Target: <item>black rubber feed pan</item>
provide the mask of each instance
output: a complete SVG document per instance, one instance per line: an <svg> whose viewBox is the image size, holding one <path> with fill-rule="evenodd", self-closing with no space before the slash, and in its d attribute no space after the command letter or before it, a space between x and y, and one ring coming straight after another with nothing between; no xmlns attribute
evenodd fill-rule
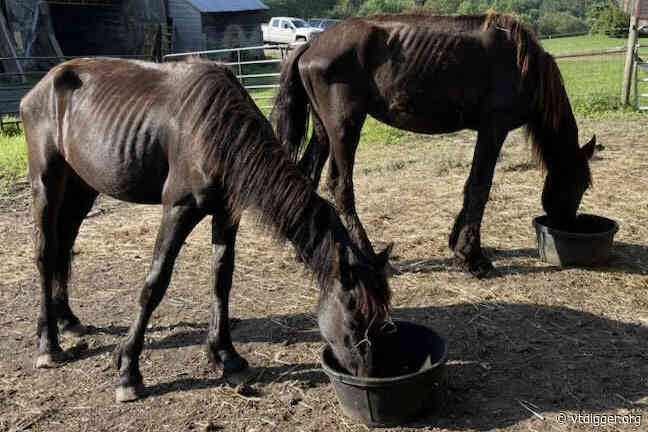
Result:
<svg viewBox="0 0 648 432"><path fill-rule="evenodd" d="M591 266L604 263L610 258L612 250L614 236L620 227L616 221L600 216L588 214L579 214L576 219L576 231L570 232L558 230L546 225L548 219L546 215L533 218L533 226L535 227L539 254L543 261L559 266Z"/></svg>
<svg viewBox="0 0 648 432"><path fill-rule="evenodd" d="M392 426L405 423L413 420L433 404L435 393L439 392L444 367L448 352L446 340L431 329L414 323L399 320L394 322L394 330L371 341L377 373L375 377L359 377L350 375L336 360L329 346L322 351L321 362L324 370L331 380L344 414L371 426Z"/></svg>

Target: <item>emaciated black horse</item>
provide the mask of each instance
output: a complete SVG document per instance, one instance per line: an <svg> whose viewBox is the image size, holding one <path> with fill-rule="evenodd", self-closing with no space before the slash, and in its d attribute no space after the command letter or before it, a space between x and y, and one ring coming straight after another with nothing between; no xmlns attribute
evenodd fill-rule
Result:
<svg viewBox="0 0 648 432"><path fill-rule="evenodd" d="M578 128L555 61L540 46L531 32L514 16L489 13L477 16L435 16L420 8L409 13L355 18L339 23L297 50L283 66L273 116L278 138L296 160L306 133L310 106L313 134L298 166L318 185L322 169L330 153L328 185L351 235L368 254L373 254L372 246L356 212L353 185L353 164L360 133L367 114L389 125L415 132L434 134L469 129L479 131L471 171L465 185L463 206L454 223L448 243L461 267L479 277L487 274L494 268L481 249L480 227L500 149L509 131L525 124L534 149L547 172L542 198L543 206L555 227L568 227L573 223L584 192L591 182L588 160L595 146L594 138L581 149L578 145Z"/></svg>
<svg viewBox="0 0 648 432"><path fill-rule="evenodd" d="M125 340L116 348L115 357L119 375L116 397L119 402L139 398L144 385L138 362L148 321L166 291L177 254L189 233L204 216L212 215L213 297L207 342L210 361L223 364L224 374L240 371L248 365L232 346L228 322L228 299L233 274L235 240L241 214L248 207L257 208L261 221L272 227L279 238L291 241L315 275L321 289L317 317L322 335L330 343L343 366L356 375L370 375L372 364L370 344L362 343L388 313L390 293L385 273L388 251L382 253L382 264L369 259L354 245L333 207L317 194L276 140L271 126L229 70L217 64L197 61L164 65L115 59L77 59L54 67L21 102L21 115L27 140L36 234L36 257L42 292L38 329L37 367L52 367L65 358L59 344L57 328L77 334L86 331L69 307L67 285L70 266L70 252L81 224L99 192L127 202L162 204L163 213L151 264L140 297L140 310Z"/></svg>

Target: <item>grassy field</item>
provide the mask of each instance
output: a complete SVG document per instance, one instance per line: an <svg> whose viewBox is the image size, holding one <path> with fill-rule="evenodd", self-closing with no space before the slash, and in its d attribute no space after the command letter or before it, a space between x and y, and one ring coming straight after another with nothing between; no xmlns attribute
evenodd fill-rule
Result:
<svg viewBox="0 0 648 432"><path fill-rule="evenodd" d="M573 109L578 113L585 114L613 110L620 108L620 99L624 66L624 54L615 54L603 56L570 58L557 60Z"/></svg>
<svg viewBox="0 0 648 432"><path fill-rule="evenodd" d="M0 195L5 195L8 191L11 185L21 178L25 176L27 169L27 157L25 144L23 135L0 133Z"/></svg>
<svg viewBox="0 0 648 432"><path fill-rule="evenodd" d="M624 53L608 55L557 59L573 109L578 114L587 115L620 109L619 102L624 64ZM26 155L22 137L10 136L0 134L0 194L5 194L10 184L26 174ZM541 40L545 49L555 55L597 50L622 46L626 40L596 35ZM361 140L373 143L398 143L407 133L387 126L369 118L363 130ZM265 114L268 115L276 89L251 89L250 93ZM246 65L243 74L263 74L277 72L278 64L266 64L264 65ZM275 77L268 78L249 78L244 85L254 85L273 84L277 82ZM639 51L641 56L648 58L648 45ZM648 44L648 37L641 40Z"/></svg>
<svg viewBox="0 0 648 432"><path fill-rule="evenodd" d="M561 55L584 52L595 51L606 49L625 47L627 42L624 38L614 38L603 35L585 35L579 36L551 39L542 39L540 42L544 49L553 55Z"/></svg>
<svg viewBox="0 0 648 432"><path fill-rule="evenodd" d="M429 136L397 132L369 121L357 154L354 179L359 214L376 248L395 241L392 262L402 273L391 279L394 317L431 326L449 339L449 354L445 382L436 406L415 424L379 430L383 432L528 432L641 431L646 425L617 425L559 424L557 416L586 414L648 417L648 225L648 177L648 124L642 114L618 114L578 117L581 143L595 133L605 148L591 162L594 184L584 197L581 211L615 218L621 227L615 238L613 260L599 268L559 268L540 261L530 220L541 212L542 175L530 161L531 156L520 131L510 134L499 160L482 227L482 243L500 274L479 281L453 268L447 244L451 225L462 204L462 191L469 172L475 140L474 132ZM148 326L140 365L146 387L144 400L128 404L114 403L115 372L111 353L125 337L138 309L138 297L151 261L161 207L123 203L101 196L83 226L75 246L70 296L71 308L92 331L83 340L62 337L62 347L77 355L67 364L51 370L34 369L36 317L39 305L37 270L33 259L28 186L0 202L0 271L3 275L0 303L2 354L0 358L0 431L83 432L87 431L366 432L370 429L342 415L333 389L318 362L321 342L314 313L319 292L289 244L279 245L246 212L238 234L234 280L230 300L233 345L252 365L246 386L225 380L208 365L205 350L210 291L211 223L206 218L187 239L177 260L170 288Z"/></svg>

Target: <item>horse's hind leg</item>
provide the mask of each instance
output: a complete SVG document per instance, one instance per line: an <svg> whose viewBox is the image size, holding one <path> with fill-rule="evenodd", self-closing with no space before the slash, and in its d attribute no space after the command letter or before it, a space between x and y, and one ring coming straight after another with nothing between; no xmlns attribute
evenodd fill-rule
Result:
<svg viewBox="0 0 648 432"><path fill-rule="evenodd" d="M40 275L41 295L37 329L38 344L37 349L37 358L35 364L37 368L55 367L63 360L64 356L59 343L56 312L53 302L52 294L57 266L58 243L59 239L58 226L59 212L64 194L67 177L69 173L66 163L58 154L49 153L45 160L30 158L29 167L33 199L33 205L32 209L35 227L35 241L36 263Z"/></svg>
<svg viewBox="0 0 648 432"><path fill-rule="evenodd" d="M164 205L162 220L156 240L152 262L145 281L139 300L140 308L137 316L130 328L127 337L117 348L114 353L116 365L119 375L116 393L116 401L121 402L134 400L139 398L144 388L142 377L139 368L139 359L143 346L145 330L152 314L161 301L169 284L175 260L186 238L198 222L203 218L204 214L196 208L187 206L172 206Z"/></svg>
<svg viewBox="0 0 648 432"><path fill-rule="evenodd" d="M210 362L214 365L223 364L223 375L227 376L245 369L248 365L247 361L238 354L232 344L229 326L229 318L228 305L234 267L236 234L238 229L238 223L230 226L223 213L214 215L212 219L212 304L210 310L210 317L207 341L207 351Z"/></svg>
<svg viewBox="0 0 648 432"><path fill-rule="evenodd" d="M70 309L68 298L68 284L71 262L71 251L83 220L90 210L98 194L95 190L90 187L75 173L71 173L68 178L61 207L59 212L58 229L58 243L57 264L55 274L53 294L53 305L55 309L58 324L62 334L77 336L85 335L86 329Z"/></svg>
<svg viewBox="0 0 648 432"><path fill-rule="evenodd" d="M458 265L475 276L480 278L486 276L493 270L493 266L489 259L483 255L481 244L481 223L491 187L496 162L503 143L509 130L499 128L493 123L487 123L479 131L470 174L464 188L464 199L462 208L456 219L450 236L449 245L454 252Z"/></svg>
<svg viewBox="0 0 648 432"><path fill-rule="evenodd" d="M317 114L313 112L311 116L313 131L310 141L298 165L302 173L309 177L314 187L317 188L320 181L322 169L329 155L329 140L325 129Z"/></svg>
<svg viewBox="0 0 648 432"><path fill-rule="evenodd" d="M370 257L374 257L375 253L370 241L356 211L353 178L354 159L360 137L360 133L366 117L366 112L361 104L352 101L359 99L350 89L342 89L334 87L330 92L332 99L328 106L344 107L339 111L330 110L324 120L330 141L331 155L329 170L328 186L333 195L344 222L354 242Z"/></svg>

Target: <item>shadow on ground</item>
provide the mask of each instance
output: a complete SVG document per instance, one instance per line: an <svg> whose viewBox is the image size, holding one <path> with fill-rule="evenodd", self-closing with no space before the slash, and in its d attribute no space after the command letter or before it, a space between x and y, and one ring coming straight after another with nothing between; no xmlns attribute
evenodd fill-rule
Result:
<svg viewBox="0 0 648 432"><path fill-rule="evenodd" d="M552 423L554 413L562 411L604 412L621 408L640 410L648 408L644 401L648 394L648 327L617 321L569 308L528 304L488 303L463 303L445 307L400 308L394 311L394 317L429 325L444 334L449 340L449 360L446 370L446 385L435 406L424 419L412 426L433 426L457 430L471 429L486 430L507 427L535 415L525 405ZM234 322L233 337L235 346L253 342L285 344L320 341L311 315L297 314L240 320ZM328 385L328 380L315 363L289 365L259 365L252 373L261 389L265 383L299 380L314 386ZM183 322L173 327L177 332L148 344L145 349L169 349L204 343L207 328L202 324ZM213 373L203 377L182 376L175 380L151 386L146 392L151 398L164 394L225 385L224 381ZM152 335L168 327L153 327L146 333Z"/></svg>
<svg viewBox="0 0 648 432"><path fill-rule="evenodd" d="M621 242L614 242L612 256L607 263L587 268L588 270L598 272L648 275L648 247L644 245L633 244ZM494 264L497 271L494 276L500 275L517 274L522 275L536 273L545 273L563 271L561 267L550 265L543 265L539 266L522 264L498 265L499 260L515 258L540 259L537 249L528 248L512 249L506 249L484 248L484 252ZM396 269L403 273L429 273L455 271L460 272L458 268L454 266L452 258L446 257L444 258L419 258L403 260L396 260L392 263Z"/></svg>

